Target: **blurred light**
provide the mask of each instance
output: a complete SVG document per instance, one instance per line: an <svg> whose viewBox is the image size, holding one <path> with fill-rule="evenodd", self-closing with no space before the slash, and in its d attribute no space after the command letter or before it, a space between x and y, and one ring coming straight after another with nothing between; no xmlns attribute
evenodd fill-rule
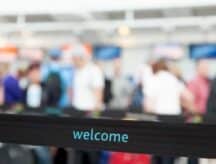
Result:
<svg viewBox="0 0 216 164"><path fill-rule="evenodd" d="M160 44L156 45L153 49L153 55L157 58L166 58L176 60L180 59L184 56L185 52L183 46L182 46L179 44L173 44L175 43L171 44L167 43L168 44Z"/></svg>
<svg viewBox="0 0 216 164"><path fill-rule="evenodd" d="M0 37L0 47L5 46L8 42L8 41L5 37L1 36Z"/></svg>
<svg viewBox="0 0 216 164"><path fill-rule="evenodd" d="M130 48L136 45L137 43L137 38L134 36L129 36L126 38L117 37L117 38L113 40L113 42L123 48Z"/></svg>
<svg viewBox="0 0 216 164"><path fill-rule="evenodd" d="M130 28L127 26L122 26L118 28L118 32L120 36L128 36L131 32Z"/></svg>
<svg viewBox="0 0 216 164"><path fill-rule="evenodd" d="M20 48L19 51L19 53L18 53L20 57L25 58L23 59L28 59L34 61L39 61L39 62L43 60L44 56L44 54L42 50L41 49L33 48Z"/></svg>
<svg viewBox="0 0 216 164"><path fill-rule="evenodd" d="M117 0L113 1L107 0L93 0L89 1L83 0L76 1L60 0L55 0L55 3L53 3L53 0L36 0L38 1L32 0L21 0L17 1L11 0L6 0L8 1L4 1L4 6L0 11L0 15L12 14L16 14L19 13L23 14L54 13L80 13L85 11L90 12L103 11L130 10L137 9L144 10L155 9L159 9L176 8L197 7L210 6L214 6L216 3L216 1L212 0L189 0L185 1L175 0L160 0L156 1L140 0Z"/></svg>
<svg viewBox="0 0 216 164"><path fill-rule="evenodd" d="M175 29L176 28L172 25L170 25L164 24L166 25L162 25L162 30L167 33L173 32Z"/></svg>
<svg viewBox="0 0 216 164"><path fill-rule="evenodd" d="M31 38L33 36L33 32L29 30L24 29L20 31L21 36L25 38Z"/></svg>
<svg viewBox="0 0 216 164"><path fill-rule="evenodd" d="M200 25L201 30L206 31L210 31L212 29L212 25L208 22L204 21L206 22L201 24Z"/></svg>

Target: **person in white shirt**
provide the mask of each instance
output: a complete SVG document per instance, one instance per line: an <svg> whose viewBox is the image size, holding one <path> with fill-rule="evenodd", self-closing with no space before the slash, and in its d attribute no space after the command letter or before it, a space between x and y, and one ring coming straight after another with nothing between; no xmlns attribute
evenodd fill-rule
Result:
<svg viewBox="0 0 216 164"><path fill-rule="evenodd" d="M154 75L150 81L148 87L143 91L145 96L146 96L145 106L145 110L152 113L163 115L179 115L183 112L182 111L181 107L183 106L187 109L193 110L193 97L192 95L185 86L183 82L182 82L175 76L171 73L168 70L168 66L167 66L165 61L163 60L159 60L153 64L153 71Z"/></svg>
<svg viewBox="0 0 216 164"><path fill-rule="evenodd" d="M26 103L28 107L35 108L40 107L42 104L42 89L40 75L40 64L38 63L33 63L29 66L28 71L28 76L29 84L27 88L26 95Z"/></svg>
<svg viewBox="0 0 216 164"><path fill-rule="evenodd" d="M86 110L90 111L97 110L101 110L103 107L103 103L102 105L103 99L104 79L102 72L99 67L92 62L90 58L90 54L89 53L85 47L81 45L76 45L72 50L73 59L73 63L75 68L74 78L73 85L73 94L72 103L73 107L74 107L79 110Z"/></svg>

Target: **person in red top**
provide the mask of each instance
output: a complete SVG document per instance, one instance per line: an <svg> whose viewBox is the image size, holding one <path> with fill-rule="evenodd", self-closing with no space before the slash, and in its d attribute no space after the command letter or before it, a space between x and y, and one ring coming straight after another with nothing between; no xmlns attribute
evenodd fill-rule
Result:
<svg viewBox="0 0 216 164"><path fill-rule="evenodd" d="M209 93L210 84L209 77L209 65L208 61L204 59L199 59L201 60L197 61L196 70L196 75L188 84L188 88L194 96L195 110L194 112L198 114L205 114L206 112L206 106Z"/></svg>

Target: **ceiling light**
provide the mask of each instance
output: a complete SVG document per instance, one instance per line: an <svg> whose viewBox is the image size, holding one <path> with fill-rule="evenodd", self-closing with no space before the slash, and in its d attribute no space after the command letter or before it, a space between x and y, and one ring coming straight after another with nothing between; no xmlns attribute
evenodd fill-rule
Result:
<svg viewBox="0 0 216 164"><path fill-rule="evenodd" d="M118 31L119 35L124 36L128 36L129 35L131 31L129 27L127 26L122 26L118 28Z"/></svg>

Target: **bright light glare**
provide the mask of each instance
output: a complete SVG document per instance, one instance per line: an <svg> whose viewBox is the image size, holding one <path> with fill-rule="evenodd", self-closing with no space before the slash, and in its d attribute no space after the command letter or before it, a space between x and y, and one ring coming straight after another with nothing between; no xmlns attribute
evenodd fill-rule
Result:
<svg viewBox="0 0 216 164"><path fill-rule="evenodd" d="M129 27L127 26L122 26L118 28L118 32L120 36L128 36L130 33L131 32Z"/></svg>
<svg viewBox="0 0 216 164"><path fill-rule="evenodd" d="M140 9L144 10L153 9L158 9L177 8L193 7L211 6L216 5L216 1L212 0L189 0L185 1L175 0L151 0L153 1L147 0L78 0L80 1L72 0L36 0L18 0L20 1L12 0L8 0L6 1L0 0L2 7L0 11L0 15L9 14L28 14L51 13L78 13L89 12L102 11L129 10Z"/></svg>

